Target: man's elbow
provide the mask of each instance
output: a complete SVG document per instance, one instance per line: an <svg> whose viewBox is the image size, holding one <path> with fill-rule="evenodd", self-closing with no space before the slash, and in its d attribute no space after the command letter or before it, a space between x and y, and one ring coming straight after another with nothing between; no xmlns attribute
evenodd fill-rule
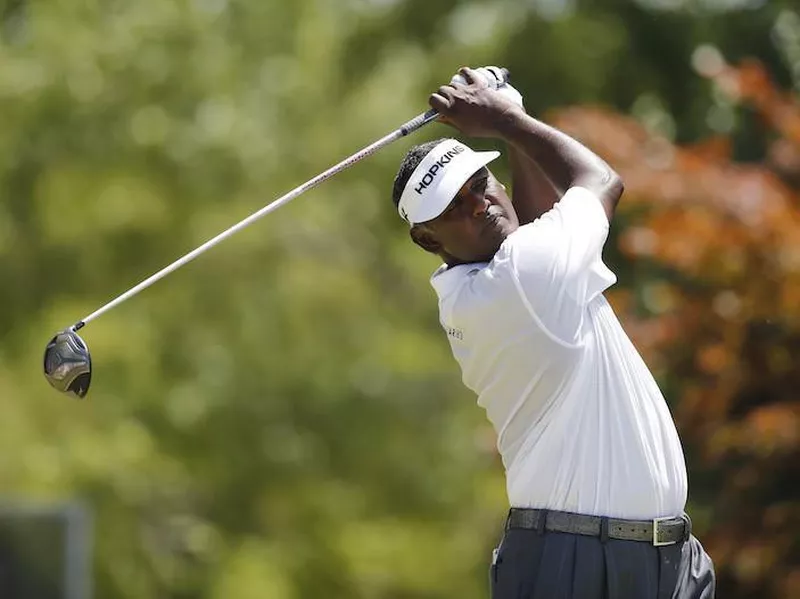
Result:
<svg viewBox="0 0 800 599"><path fill-rule="evenodd" d="M611 218L612 219L618 203L624 191L624 182L617 172L609 167L604 170L593 173L578 184L593 192L601 202L610 222Z"/></svg>
<svg viewBox="0 0 800 599"><path fill-rule="evenodd" d="M610 220L612 217L619 201L624 192L624 182L616 171L610 170L610 180L600 198L605 208Z"/></svg>

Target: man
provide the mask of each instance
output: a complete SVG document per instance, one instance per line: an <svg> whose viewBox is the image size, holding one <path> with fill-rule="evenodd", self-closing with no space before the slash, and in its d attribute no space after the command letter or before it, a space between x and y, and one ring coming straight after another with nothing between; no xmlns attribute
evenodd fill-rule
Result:
<svg viewBox="0 0 800 599"><path fill-rule="evenodd" d="M688 488L681 445L666 403L654 379L624 331L602 293L617 280L600 256L623 186L619 176L599 157L571 137L527 115L514 88L492 89L486 77L490 70L460 69L462 81L443 86L428 100L444 121L468 136L498 138L507 144L513 180L513 203L487 166L499 152L476 152L452 138L412 147L404 159L394 183L393 198L415 244L444 260L431 279L439 298L440 319L467 386L475 392L495 430L506 473L510 509L502 541L490 567L493 598L567 598L711 598L714 594L713 563L693 534L684 510Z"/></svg>

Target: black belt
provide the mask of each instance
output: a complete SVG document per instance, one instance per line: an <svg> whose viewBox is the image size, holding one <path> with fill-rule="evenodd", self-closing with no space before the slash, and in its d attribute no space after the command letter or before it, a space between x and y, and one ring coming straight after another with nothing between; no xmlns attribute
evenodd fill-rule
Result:
<svg viewBox="0 0 800 599"><path fill-rule="evenodd" d="M656 518L652 520L627 520L577 514L565 512L535 509L511 508L506 525L506 529L520 528L537 530L541 533L548 531L599 537L603 540L610 538L615 539L647 542L655 546L665 546L688 540L691 533L691 521L688 516Z"/></svg>

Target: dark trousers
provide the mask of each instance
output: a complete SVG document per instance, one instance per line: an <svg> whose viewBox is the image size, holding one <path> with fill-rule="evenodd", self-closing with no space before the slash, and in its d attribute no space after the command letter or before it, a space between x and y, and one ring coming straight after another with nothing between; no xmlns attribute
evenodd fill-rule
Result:
<svg viewBox="0 0 800 599"><path fill-rule="evenodd" d="M555 532L539 533L535 530L512 529L506 531L503 540L494 557L490 573L492 599L713 599L715 591L715 578L712 561L694 535L687 541L661 547L642 542L610 539L603 543L600 538Z"/></svg>

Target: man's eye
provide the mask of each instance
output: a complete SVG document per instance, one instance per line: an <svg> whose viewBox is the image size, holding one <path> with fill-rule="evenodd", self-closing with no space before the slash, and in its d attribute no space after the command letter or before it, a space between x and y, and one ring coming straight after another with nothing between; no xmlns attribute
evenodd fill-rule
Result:
<svg viewBox="0 0 800 599"><path fill-rule="evenodd" d="M447 214L451 212L457 208L462 202L461 198L457 197L445 210L442 214Z"/></svg>
<svg viewBox="0 0 800 599"><path fill-rule="evenodd" d="M481 193L485 192L487 188L488 180L486 179L480 179L474 183L472 187L472 191L477 193Z"/></svg>

